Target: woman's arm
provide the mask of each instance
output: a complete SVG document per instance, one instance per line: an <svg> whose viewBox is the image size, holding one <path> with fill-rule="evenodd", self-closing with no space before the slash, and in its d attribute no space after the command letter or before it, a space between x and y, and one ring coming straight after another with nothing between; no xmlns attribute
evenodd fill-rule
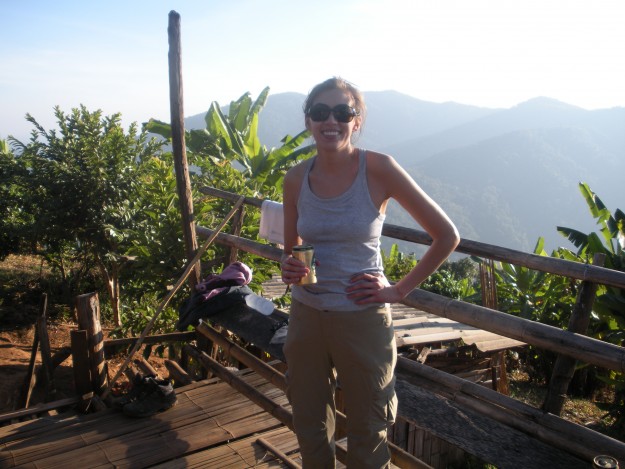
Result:
<svg viewBox="0 0 625 469"><path fill-rule="evenodd" d="M283 190L284 232L284 252L281 262L282 282L289 284L298 283L303 276L307 275L309 269L300 261L292 257L292 247L301 243L301 239L297 232L297 222L298 218L297 203L303 175L303 165L300 164L290 169L285 176Z"/></svg>
<svg viewBox="0 0 625 469"><path fill-rule="evenodd" d="M358 274L352 278L353 285L348 288L349 297L359 304L374 303L399 302L436 270L454 250L460 240L456 227L438 204L427 195L404 169L400 167L394 159L386 155L377 154L367 162L372 161L369 182L372 198L382 200L384 204L389 198L394 198L432 238L433 242L418 263L405 277L392 286L384 283L381 278L368 274Z"/></svg>

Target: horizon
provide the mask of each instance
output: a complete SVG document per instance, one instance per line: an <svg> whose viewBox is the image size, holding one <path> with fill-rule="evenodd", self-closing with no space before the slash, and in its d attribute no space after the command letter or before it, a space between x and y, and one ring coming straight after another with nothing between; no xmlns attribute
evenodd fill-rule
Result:
<svg viewBox="0 0 625 469"><path fill-rule="evenodd" d="M344 2L321 0L314 5L283 0L222 2L192 0L173 7L163 0L127 2L116 0L102 4L63 0L53 2L37 1L7 3L0 38L4 44L0 94L3 109L0 115L0 138L27 139L33 126L24 119L28 112L47 130L55 125L54 105L66 113L83 104L92 112L99 109L107 116L121 112L124 125L155 119L169 121L168 42L167 31L169 11L175 10L181 17L182 57L185 116L203 114L214 100L224 106L249 91L254 99L268 85L273 95L289 92L305 94L317 83L336 74L356 84L362 92L393 91L430 103L453 103L493 109L507 109L541 96L588 110L625 107L625 64L620 58L625 39L625 2L610 0L591 5L582 0L554 0L548 3L532 0L525 2L477 0L469 5L455 0L444 0L433 5L426 1L390 0L382 4L375 0L348 0Z"/></svg>

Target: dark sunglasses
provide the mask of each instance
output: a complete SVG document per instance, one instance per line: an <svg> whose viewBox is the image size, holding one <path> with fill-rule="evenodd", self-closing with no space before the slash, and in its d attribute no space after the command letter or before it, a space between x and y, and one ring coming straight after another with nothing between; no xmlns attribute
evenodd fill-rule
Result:
<svg viewBox="0 0 625 469"><path fill-rule="evenodd" d="M356 116L360 115L360 112L354 108L346 104L340 104L332 108L325 104L321 103L317 103L311 107L307 114L313 122L322 122L327 120L332 113L337 122L344 123L351 122Z"/></svg>

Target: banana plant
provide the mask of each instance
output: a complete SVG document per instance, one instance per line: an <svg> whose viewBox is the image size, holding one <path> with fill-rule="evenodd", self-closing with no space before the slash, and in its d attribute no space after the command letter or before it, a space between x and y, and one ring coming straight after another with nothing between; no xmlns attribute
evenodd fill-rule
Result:
<svg viewBox="0 0 625 469"><path fill-rule="evenodd" d="M591 214L596 221L599 228L598 233L585 234L577 230L558 226L558 231L579 249L576 253L563 248L559 250L564 257L582 262L588 262L595 253L601 253L605 255L604 266L616 270L625 271L625 214L618 208L612 215L603 202L590 188L587 183L579 183L579 189L587 204ZM591 332L594 337L614 343L621 346L625 343L625 289L600 285L597 291L597 295L593 308L593 323L591 323ZM611 426L615 431L621 433L625 432L625 374L612 370L597 373L600 379L615 388L615 398L608 410L608 415L614 418L614 422Z"/></svg>
<svg viewBox="0 0 625 469"><path fill-rule="evenodd" d="M250 93L246 93L237 100L230 103L227 116L216 101L211 104L205 117L206 129L185 131L186 147L192 152L206 156L215 161L233 161L238 163L244 176L258 185L281 188L284 175L287 169L298 161L310 157L314 152L314 146L310 145L302 147L302 145L309 136L309 131L304 131L293 137L288 135L283 138L281 147L268 149L260 141L258 134L259 115L266 103L269 93L269 87L266 87L255 101L252 100ZM171 139L171 127L167 124L156 120L152 120L146 124L147 130L160 135L167 139Z"/></svg>
<svg viewBox="0 0 625 469"><path fill-rule="evenodd" d="M605 255L604 267L625 272L625 213L618 208L612 215L602 201L591 189L586 183L579 183L579 189L587 204L591 214L599 227L598 233L593 232L588 234L567 227L557 227L558 231L574 244L579 249L575 253L561 247L560 252L563 257L582 262L588 262L595 253L601 253ZM613 287L599 286L593 311L603 321L605 328L603 335L622 343L625 338L625 290Z"/></svg>
<svg viewBox="0 0 625 469"><path fill-rule="evenodd" d="M574 303L575 293L571 288L571 284L564 278L551 274L507 263L501 261L495 271L499 305L501 310L531 320L560 327L567 323ZM544 238L539 238L534 250L534 254L547 256L544 247Z"/></svg>
<svg viewBox="0 0 625 469"><path fill-rule="evenodd" d="M591 214L599 227L599 233L586 234L574 229L562 227L556 229L578 248L577 256L587 259L596 253L606 254L605 267L618 270L624 270L625 234L625 215L619 208L612 215L603 202L591 189L588 184L581 182L579 186L580 191L586 202Z"/></svg>

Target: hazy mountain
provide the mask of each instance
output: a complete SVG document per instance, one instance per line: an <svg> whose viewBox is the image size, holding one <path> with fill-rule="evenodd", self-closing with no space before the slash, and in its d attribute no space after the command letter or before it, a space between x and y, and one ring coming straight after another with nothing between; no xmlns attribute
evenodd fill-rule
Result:
<svg viewBox="0 0 625 469"><path fill-rule="evenodd" d="M548 98L536 98L508 109L489 109L450 103L437 104L423 101L392 91L365 93L368 111L363 133L359 138L357 145L391 154L407 169L425 190L441 204L458 226L464 238L530 251L540 235L546 238L548 250L561 246L572 247L555 229L559 225L591 232L595 227L576 185L581 181L587 182L612 211L625 208L625 108L589 111ZM269 147L278 145L285 134L295 135L304 129L302 110L304 95L296 93L271 94L260 116L259 131L261 142ZM387 222L411 226L415 224L395 205L391 205ZM204 127L204 114L186 119L188 129ZM416 249L408 245L405 250Z"/></svg>

